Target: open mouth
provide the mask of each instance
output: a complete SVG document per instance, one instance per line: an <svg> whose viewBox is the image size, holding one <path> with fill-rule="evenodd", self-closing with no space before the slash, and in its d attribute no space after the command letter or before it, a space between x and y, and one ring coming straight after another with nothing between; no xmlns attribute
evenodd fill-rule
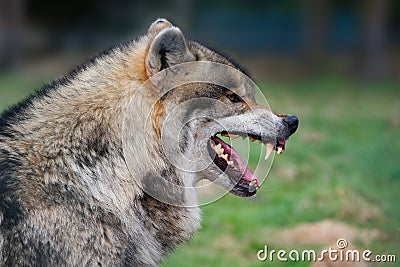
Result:
<svg viewBox="0 0 400 267"><path fill-rule="evenodd" d="M221 139L216 135L210 138L209 147L209 153L213 160L214 164L220 168L236 185L229 191L233 194L243 197L250 197L255 195L260 186L258 181L258 177L251 172L246 163L239 154L239 153ZM232 140L240 136L244 138L248 138L253 142L258 141L266 147L266 152L265 159L266 161L274 149L278 154L282 154L285 148L285 140L277 140L276 144L269 142L263 142L261 137L259 136L244 134L230 134L226 132L220 132L221 136L229 137Z"/></svg>

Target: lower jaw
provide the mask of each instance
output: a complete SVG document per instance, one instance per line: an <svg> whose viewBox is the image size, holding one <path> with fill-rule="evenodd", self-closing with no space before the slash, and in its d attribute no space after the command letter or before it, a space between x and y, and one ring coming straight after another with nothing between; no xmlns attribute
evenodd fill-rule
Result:
<svg viewBox="0 0 400 267"><path fill-rule="evenodd" d="M223 141L217 138L212 138L214 143L210 143L209 148L210 157L214 157L213 163L225 174L230 181L235 183L234 187L230 188L230 193L242 197L250 197L255 195L256 191L259 187L258 180L256 176L250 172L247 166L240 157L238 153L234 150L228 144L224 143L222 147L221 146L216 150L228 151L226 155L230 160L231 158L236 165L238 164L238 160L243 161L239 164L239 168L234 167L228 165L228 161L216 153L217 154L213 153L215 149L216 144L223 143ZM236 160L231 157L233 152L235 155Z"/></svg>
<svg viewBox="0 0 400 267"><path fill-rule="evenodd" d="M242 197L250 197L255 196L257 192L256 190L251 192L248 189L248 188L237 186L239 185L235 185L235 187L230 190L230 193L237 196Z"/></svg>

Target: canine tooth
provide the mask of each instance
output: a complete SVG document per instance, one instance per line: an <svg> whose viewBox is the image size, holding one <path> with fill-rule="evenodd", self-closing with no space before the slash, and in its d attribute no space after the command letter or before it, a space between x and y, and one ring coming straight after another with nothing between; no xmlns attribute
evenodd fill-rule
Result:
<svg viewBox="0 0 400 267"><path fill-rule="evenodd" d="M239 135L231 134L227 135L229 136L230 140L233 140L239 137Z"/></svg>
<svg viewBox="0 0 400 267"><path fill-rule="evenodd" d="M228 155L226 154L222 154L221 157L226 161L228 161Z"/></svg>
<svg viewBox="0 0 400 267"><path fill-rule="evenodd" d="M249 192L253 192L257 189L257 185L256 180L252 180L251 182L250 180L249 187Z"/></svg>
<svg viewBox="0 0 400 267"><path fill-rule="evenodd" d="M275 146L271 143L267 143L265 144L266 150L265 160L267 160L271 153L274 147Z"/></svg>
<svg viewBox="0 0 400 267"><path fill-rule="evenodd" d="M227 161L227 162L229 166L234 167L234 162L232 161Z"/></svg>
<svg viewBox="0 0 400 267"><path fill-rule="evenodd" d="M277 147L277 154L282 154L283 152L283 151L282 147L278 146L280 147Z"/></svg>
<svg viewBox="0 0 400 267"><path fill-rule="evenodd" d="M222 144L217 144L219 145L214 146L214 148L213 148L218 155L219 155L223 154L224 150L221 145Z"/></svg>

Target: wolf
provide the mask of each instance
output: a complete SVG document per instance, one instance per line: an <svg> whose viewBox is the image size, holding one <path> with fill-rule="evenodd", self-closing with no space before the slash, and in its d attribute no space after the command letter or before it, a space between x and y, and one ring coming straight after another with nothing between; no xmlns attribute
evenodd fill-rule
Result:
<svg viewBox="0 0 400 267"><path fill-rule="evenodd" d="M130 42L118 45L94 58L65 76L47 85L28 98L4 112L0 118L0 262L2 266L157 266L175 247L191 238L200 225L200 214L194 184L203 179L208 179L233 194L242 197L253 197L260 186L258 180L235 149L222 136L243 136L266 145L267 156L274 150L281 154L289 137L298 128L298 118L293 115L276 115L255 102L254 87L243 78L245 71L231 60L197 42L187 40L180 29L164 19L157 19L144 35ZM180 83L184 78L194 74L195 81ZM229 71L218 71L225 66ZM213 85L212 79L220 81Z"/></svg>

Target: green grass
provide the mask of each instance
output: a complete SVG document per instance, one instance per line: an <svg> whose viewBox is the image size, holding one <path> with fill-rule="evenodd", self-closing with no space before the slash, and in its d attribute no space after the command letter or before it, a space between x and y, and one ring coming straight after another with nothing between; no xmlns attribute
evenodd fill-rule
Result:
<svg viewBox="0 0 400 267"><path fill-rule="evenodd" d="M265 83L260 84L273 110L278 113L290 113L298 115L300 119L300 126L297 132L288 143L284 154L276 156L272 168L257 197L252 199L242 199L229 195L209 205L202 207L203 215L202 229L194 237L192 241L181 246L162 263L164 267L179 266L309 266L307 262L280 263L276 262L257 262L256 252L271 241L267 237L277 228L294 226L299 223L320 221L326 219L332 219L357 227L369 229L378 229L386 233L385 238L378 238L367 244L360 242L356 245L362 248L367 248L376 253L390 253L399 256L398 249L400 242L400 162L400 84L393 81L378 83L369 83L326 77L295 82ZM40 86L39 79L27 78L23 79L12 75L1 75L0 80L0 108L3 109L29 93L30 89ZM289 249L302 248L309 249L313 247L293 244ZM254 161L260 152L255 149L249 157ZM250 166L255 166L254 162L250 162ZM273 250L281 248L272 246Z"/></svg>
<svg viewBox="0 0 400 267"><path fill-rule="evenodd" d="M28 77L26 76L22 76L14 74L0 74L0 111L5 109L14 104L20 101L31 93L33 92L33 90L40 87L42 83L39 78Z"/></svg>

